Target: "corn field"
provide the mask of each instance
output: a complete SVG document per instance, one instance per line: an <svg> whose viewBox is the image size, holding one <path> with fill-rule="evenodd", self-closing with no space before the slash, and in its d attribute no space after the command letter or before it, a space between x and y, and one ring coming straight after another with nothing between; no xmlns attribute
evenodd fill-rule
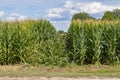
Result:
<svg viewBox="0 0 120 80"><path fill-rule="evenodd" d="M70 27L68 31L68 33L66 37L66 49L68 53L69 58L69 62L72 63L81 64L79 65L88 64L93 64L97 65L102 64L108 64L106 65L115 64L113 65L119 64L120 60L120 22L116 20L117 21L109 21L93 20L89 20L83 21L77 20L72 22Z"/></svg>
<svg viewBox="0 0 120 80"><path fill-rule="evenodd" d="M5 22L1 21L0 24L0 64L2 65L17 64L24 64L39 65L43 64L44 65L51 65L64 66L70 64L74 64L72 63L79 65L91 64L100 65L104 64L105 65L109 65L113 64L115 65L120 64L120 25L119 21L115 20L117 21L89 20L82 21L78 20L72 21L69 29L67 33L65 34L59 34L54 27L49 21L45 20L28 20L24 21Z"/></svg>
<svg viewBox="0 0 120 80"><path fill-rule="evenodd" d="M51 25L49 21L45 20L27 20L25 21L6 22L0 22L0 63L1 65L18 64L30 64L34 65L41 64L50 65L48 64L57 65L63 65L66 60L64 58L64 50L63 48L64 44L62 40L60 39L59 38L57 32L53 26L54 25Z"/></svg>

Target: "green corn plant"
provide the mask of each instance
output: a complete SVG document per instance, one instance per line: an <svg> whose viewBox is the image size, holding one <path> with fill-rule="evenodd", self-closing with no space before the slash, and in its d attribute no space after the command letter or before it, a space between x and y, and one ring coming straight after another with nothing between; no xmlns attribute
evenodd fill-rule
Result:
<svg viewBox="0 0 120 80"><path fill-rule="evenodd" d="M80 39L80 43L77 43L81 45L79 45L80 53L79 51L80 57L80 64L83 65L86 58L86 52L87 48L86 43L86 39L85 28L83 26L80 31L80 35L79 33Z"/></svg>
<svg viewBox="0 0 120 80"><path fill-rule="evenodd" d="M119 31L120 33L119 21L115 20L116 21L111 21L103 20L105 21L97 20L87 20L83 21L77 20L72 22L68 31L66 39L66 49L69 54L68 53L69 61L75 63L80 62L80 64L97 64L95 65L102 64L118 64L120 59L120 53L119 55L120 50L119 45L120 43L119 38L120 40Z"/></svg>
<svg viewBox="0 0 120 80"><path fill-rule="evenodd" d="M49 21L45 20L27 20L25 21L6 22L0 22L0 55L1 59L0 60L0 64L27 64L25 63L33 64L38 63L39 65L39 61L34 62L34 60L38 60L35 58L39 57L40 59L40 55L45 53L40 51L41 49L45 49L46 52L49 52L45 54L51 54L49 53L50 49L45 48L48 46L50 47L52 46L47 44L50 43L54 43L55 36L57 33L54 27L50 23Z"/></svg>
<svg viewBox="0 0 120 80"><path fill-rule="evenodd" d="M100 63L100 59L101 51L102 43L101 45L102 34L102 30L101 29L103 28L98 25L95 25L95 27L94 25L92 29L93 33L92 31L93 38L93 42L92 40L93 46L93 53L94 51L93 59L93 63L97 65L101 64Z"/></svg>

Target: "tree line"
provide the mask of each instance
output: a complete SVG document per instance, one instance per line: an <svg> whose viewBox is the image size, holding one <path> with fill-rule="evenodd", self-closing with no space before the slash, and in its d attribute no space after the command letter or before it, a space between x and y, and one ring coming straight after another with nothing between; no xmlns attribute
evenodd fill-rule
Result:
<svg viewBox="0 0 120 80"><path fill-rule="evenodd" d="M104 14L101 19L104 20L109 20L120 19L120 9L115 9L112 11L106 11ZM91 19L97 19L91 16L87 13L85 12L81 12L83 13L77 13L73 15L72 20L77 20L78 19L82 20Z"/></svg>

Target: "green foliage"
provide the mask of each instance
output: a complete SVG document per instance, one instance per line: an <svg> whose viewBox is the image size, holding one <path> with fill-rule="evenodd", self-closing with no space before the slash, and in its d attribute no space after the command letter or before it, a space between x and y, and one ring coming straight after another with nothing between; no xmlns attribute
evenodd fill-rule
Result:
<svg viewBox="0 0 120 80"><path fill-rule="evenodd" d="M24 21L6 22L0 22L0 64L2 65L17 64L22 64L41 65L39 64L48 65L63 66L71 64L77 64L81 65L88 64L93 64L97 65L102 64L108 64L108 65L112 64L117 65L115 64L120 64L120 25L119 20L108 21L106 20L93 20L87 19L89 20L73 20L67 33L66 33L62 31L57 32L53 26L49 21L45 20L28 20Z"/></svg>
<svg viewBox="0 0 120 80"><path fill-rule="evenodd" d="M109 20L113 20L117 18L115 14L113 12L107 11L106 13L105 11L103 18L101 19Z"/></svg>
<svg viewBox="0 0 120 80"><path fill-rule="evenodd" d="M112 11L106 11L103 16L102 19L105 20L109 20L120 19L120 9L116 9Z"/></svg>
<svg viewBox="0 0 120 80"><path fill-rule="evenodd" d="M120 17L120 9L114 9L113 12L117 17Z"/></svg>
<svg viewBox="0 0 120 80"><path fill-rule="evenodd" d="M81 21L77 20L76 22L76 20L72 22L70 27L68 31L68 33L66 37L66 49L69 54L68 53L69 58L69 62L70 62L82 65L85 64L97 64L95 65L104 64L119 64L120 60L119 47L120 41L119 43L120 35L120 25L119 21L102 21L96 20L98 21L89 20Z"/></svg>
<svg viewBox="0 0 120 80"><path fill-rule="evenodd" d="M91 19L96 19L92 17L87 13L83 12L84 13L77 13L73 15L72 20L77 20L78 19L82 20Z"/></svg>
<svg viewBox="0 0 120 80"><path fill-rule="evenodd" d="M30 64L34 65L38 64L55 65L62 65L66 64L67 61L64 52L64 48L63 48L65 45L63 40L61 40L59 35L53 26L53 25L50 24L49 21L45 20L26 20L28 21L18 22L20 21L10 22L1 22L0 25L0 64L20 64L18 63L25 64Z"/></svg>
<svg viewBox="0 0 120 80"><path fill-rule="evenodd" d="M59 34L63 34L66 33L62 30L59 30L58 32Z"/></svg>

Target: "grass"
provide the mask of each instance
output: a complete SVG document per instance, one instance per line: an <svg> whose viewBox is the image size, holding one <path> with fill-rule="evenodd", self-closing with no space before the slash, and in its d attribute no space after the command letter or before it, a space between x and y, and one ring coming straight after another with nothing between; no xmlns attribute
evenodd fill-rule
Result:
<svg viewBox="0 0 120 80"><path fill-rule="evenodd" d="M10 65L6 66L0 66L0 77L6 77L4 76L15 77L41 77L39 76L46 77L95 77L93 76L97 77L95 76L100 77L116 77L120 78L120 66L104 66L106 65L98 66L92 66L94 65L87 66L89 65L85 66L71 66L63 67L47 66L41 66L37 67L31 66L17 65L11 66L13 65Z"/></svg>

